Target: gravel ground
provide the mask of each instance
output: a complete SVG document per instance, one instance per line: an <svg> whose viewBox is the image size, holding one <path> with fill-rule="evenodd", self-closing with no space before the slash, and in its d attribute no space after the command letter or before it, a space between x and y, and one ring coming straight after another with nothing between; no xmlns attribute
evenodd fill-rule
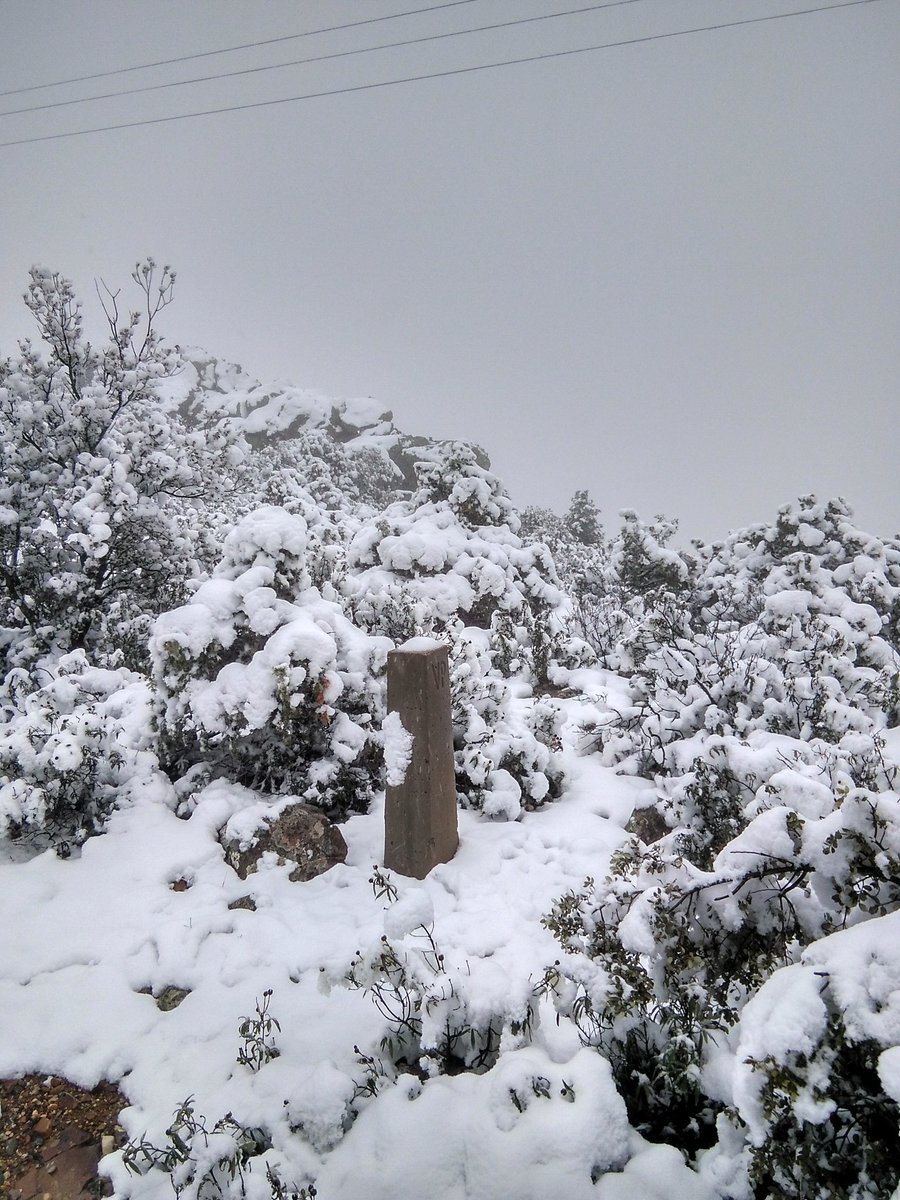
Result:
<svg viewBox="0 0 900 1200"><path fill-rule="evenodd" d="M104 1195L103 1183L95 1173L103 1136L112 1136L115 1145L121 1144L122 1132L117 1123L119 1112L127 1103L114 1085L103 1083L91 1090L82 1089L61 1078L30 1075L18 1079L0 1080L0 1194L10 1200L44 1200L78 1200L79 1196Z"/></svg>

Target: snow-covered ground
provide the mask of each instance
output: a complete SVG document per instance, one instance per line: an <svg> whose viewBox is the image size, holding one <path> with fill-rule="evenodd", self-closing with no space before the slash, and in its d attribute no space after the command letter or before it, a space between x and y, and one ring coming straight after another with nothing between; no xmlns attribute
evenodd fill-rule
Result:
<svg viewBox="0 0 900 1200"><path fill-rule="evenodd" d="M631 1132L604 1058L581 1047L573 1028L558 1025L549 1003L539 1005L539 1027L527 1047L511 1034L491 1071L426 1079L406 1074L371 1098L355 1101L359 1116L350 1122L350 1104L363 1077L357 1050L376 1056L386 1023L366 993L339 985L357 951L376 951L387 929L393 945L415 956L422 948L426 921L473 1024L484 1014L524 1012L534 988L561 951L540 921L563 891L603 872L644 782L616 776L588 757L568 762L571 782L565 799L512 825L461 812L459 853L420 882L396 877L397 901L373 895L372 867L383 859L383 807L344 823L348 862L307 883L289 883L289 867L269 863L243 882L225 862L216 831L258 797L224 782L210 785L187 821L176 816L162 780L113 818L107 834L87 841L80 856L64 861L51 851L0 867L0 1006L4 1014L0 1076L34 1072L62 1075L86 1087L102 1079L117 1081L130 1104L121 1119L128 1136L162 1145L174 1111L189 1095L209 1126L229 1112L244 1126L265 1127L273 1144L264 1158L298 1186L315 1179L319 1197L536 1198L554 1194L618 1200L707 1194L674 1150L647 1147ZM239 1027L268 988L278 1056L255 1071L237 1062ZM169 1196L169 1179L157 1171L138 1179L125 1171L118 1153L104 1163L120 1195ZM178 1008L161 1012L153 1000L168 986L190 990ZM270 1195L260 1164L247 1180L250 1194ZM228 906L250 895L256 911ZM548 1095L534 1093L532 1080L546 1081Z"/></svg>
<svg viewBox="0 0 900 1200"><path fill-rule="evenodd" d="M900 1116L900 733L900 543L856 529L847 503L808 497L714 546L673 551L674 522L623 511L621 532L608 538L587 492L577 492L564 519L543 509L520 515L476 448L402 435L375 405L260 384L203 356L175 359L150 337L144 357L104 392L94 384L123 354L121 332L105 357L83 344L69 284L39 271L28 295L54 357L45 368L29 355L0 390L0 531L6 593L0 588L0 831L21 840L0 845L0 1077L58 1074L86 1087L106 1078L122 1089L125 1142L103 1161L118 1200L369 1200L590 1197L606 1200L822 1200L832 1185L848 1200L900 1200L892 1151ZM456 857L420 883L382 871L383 782L402 773L409 745L386 711L385 663L392 646L422 635L448 644L461 841ZM347 862L303 884L272 857L244 881L227 862L223 842L245 840L294 796L344 818ZM90 403L54 364L70 361L72 333ZM152 262L134 273L149 302ZM647 1145L628 1124L633 1123L671 1145Z"/></svg>

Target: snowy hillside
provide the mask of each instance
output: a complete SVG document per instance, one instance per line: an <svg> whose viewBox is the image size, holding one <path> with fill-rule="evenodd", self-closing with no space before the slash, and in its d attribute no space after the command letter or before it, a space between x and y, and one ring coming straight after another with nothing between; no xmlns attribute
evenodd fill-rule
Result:
<svg viewBox="0 0 900 1200"><path fill-rule="evenodd" d="M674 522L626 511L608 532L587 493L577 491L567 514L515 509L480 449L403 434L372 401L336 401L288 385L266 386L199 351L168 350L152 331L173 282L146 263L133 276L146 311L110 324L108 345L88 346L70 284L36 271L27 299L46 344L0 366L0 1007L0 1084L59 1076L86 1090L105 1079L121 1093L120 1131L105 1145L100 1174L118 1200L347 1198L701 1200L900 1196L900 601L900 542L859 531L845 502L807 498L713 545L677 550ZM460 847L420 882L384 870L384 793L392 752L385 677L388 651L421 635L448 645ZM0 1133L0 1189L16 1197L28 1146L34 1187L53 1123L36 1107ZM273 849L246 865L287 812L311 812L339 849L316 870Z"/></svg>

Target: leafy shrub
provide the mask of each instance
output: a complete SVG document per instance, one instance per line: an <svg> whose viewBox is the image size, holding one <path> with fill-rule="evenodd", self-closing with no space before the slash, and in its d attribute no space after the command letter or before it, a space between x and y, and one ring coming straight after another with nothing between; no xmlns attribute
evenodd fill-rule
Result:
<svg viewBox="0 0 900 1200"><path fill-rule="evenodd" d="M238 1052L237 1061L255 1072L278 1056L280 1052L275 1045L273 1031L281 1032L281 1024L268 1011L273 990L267 989L256 1003L254 1016L242 1019L239 1028L239 1033L242 1040Z"/></svg>

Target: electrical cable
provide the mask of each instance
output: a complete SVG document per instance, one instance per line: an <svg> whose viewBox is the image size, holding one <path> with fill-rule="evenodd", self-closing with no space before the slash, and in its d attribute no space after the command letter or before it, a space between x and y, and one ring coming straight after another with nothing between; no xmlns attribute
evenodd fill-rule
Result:
<svg viewBox="0 0 900 1200"><path fill-rule="evenodd" d="M465 75L488 70L574 56L575 55L705 33L882 2L882 0L842 0L838 4L821 5L798 10L713 24L682 30L665 32L598 44L475 65L363 84L346 86L282 98L225 106L199 111L111 124L92 128L24 138L0 142L2 148L81 136L96 133L149 126L205 116L256 109L290 103L368 91L421 81Z"/></svg>
<svg viewBox="0 0 900 1200"><path fill-rule="evenodd" d="M240 44L216 50L207 51L79 76L42 84L35 84L0 92L0 97L96 79L214 56L342 30L384 22L479 2L481 0L445 0L445 2L427 7L321 28L313 30Z"/></svg>
<svg viewBox="0 0 900 1200"><path fill-rule="evenodd" d="M265 65L224 72L188 79L138 87L78 98L40 104L0 112L0 117L22 114L112 98L139 94L212 81L249 75L301 65L305 65L371 53L376 51L400 48L457 37L607 9L644 1L640 0L606 0L602 2L563 11L522 18L460 30L422 36L400 41L304 58L283 63Z"/></svg>

